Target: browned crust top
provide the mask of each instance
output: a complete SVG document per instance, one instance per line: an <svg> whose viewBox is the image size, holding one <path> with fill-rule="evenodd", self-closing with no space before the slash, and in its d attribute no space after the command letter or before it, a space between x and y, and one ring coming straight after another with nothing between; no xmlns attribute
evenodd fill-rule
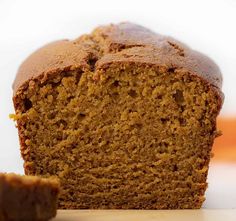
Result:
<svg viewBox="0 0 236 221"><path fill-rule="evenodd" d="M187 70L191 74L199 76L217 89L220 94L222 94L221 90L222 84L222 76L218 67L211 59L204 55L191 49L185 45L169 37L159 35L141 26L130 23L121 23L117 25L102 26L96 29L89 35L84 35L77 39L72 41L66 40L59 41L49 44L38 50L26 59L19 69L13 84L14 96L20 88L24 88L27 84L29 80L37 78L42 82L45 81L50 74L67 70L81 69L83 71L96 71L100 69L104 69L109 64L119 62L123 62L138 63L142 65L152 65L165 68L168 70L179 69Z"/></svg>
<svg viewBox="0 0 236 221"><path fill-rule="evenodd" d="M36 186L41 187L47 187L56 190L58 193L60 187L59 180L55 178L41 178L36 176L32 176L20 175L12 173L0 173L0 186L2 182L6 183L11 186L23 187L27 188L28 187L32 187Z"/></svg>

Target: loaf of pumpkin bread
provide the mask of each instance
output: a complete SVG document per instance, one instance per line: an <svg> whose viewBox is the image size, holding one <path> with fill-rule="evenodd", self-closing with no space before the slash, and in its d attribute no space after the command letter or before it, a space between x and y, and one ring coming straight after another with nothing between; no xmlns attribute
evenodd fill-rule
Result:
<svg viewBox="0 0 236 221"><path fill-rule="evenodd" d="M37 175L45 177L56 176L60 179L62 189L59 200L59 207L69 209L175 209L200 208L204 200L204 193L207 187L207 175L212 146L215 138L218 134L216 126L216 119L223 103L223 95L221 91L222 77L219 69L213 61L176 40L155 33L143 27L129 23L99 27L90 34L84 35L74 40L63 40L48 44L31 55L20 67L13 85L15 113L13 117L17 122L22 156L24 160L25 173L29 175Z"/></svg>

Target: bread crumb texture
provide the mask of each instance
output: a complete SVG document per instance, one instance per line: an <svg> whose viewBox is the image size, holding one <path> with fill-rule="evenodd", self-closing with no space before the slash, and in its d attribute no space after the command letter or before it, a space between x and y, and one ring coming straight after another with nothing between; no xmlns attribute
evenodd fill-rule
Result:
<svg viewBox="0 0 236 221"><path fill-rule="evenodd" d="M26 174L47 177L54 176L60 179L62 190L59 199L59 207L65 209L177 209L200 208L204 200L204 195L207 185L206 181L211 149L216 134L216 120L221 104L220 90L199 75L192 73L187 67L169 66L165 63L154 63L146 59L158 53L154 60L158 61L158 56L162 50L167 50L175 60L186 59L189 49L180 44L170 45L165 38L157 44L151 43L154 35L139 27L138 30L143 30L145 38L137 39L133 36L130 41L124 41L122 35L133 35L122 30L118 39L111 36L117 26L109 26L96 29L91 35L85 35L73 41L74 46L84 49L80 52L90 54L79 65L61 70L48 68L48 73L42 73L36 77L30 78L19 86L14 95L14 101L16 113L13 117L17 122L22 154Z"/></svg>

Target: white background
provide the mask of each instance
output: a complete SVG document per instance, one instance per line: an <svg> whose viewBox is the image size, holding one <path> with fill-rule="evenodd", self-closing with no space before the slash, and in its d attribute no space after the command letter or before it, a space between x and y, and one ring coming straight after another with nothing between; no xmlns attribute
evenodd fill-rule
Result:
<svg viewBox="0 0 236 221"><path fill-rule="evenodd" d="M12 95L12 91L11 86L20 63L32 52L36 49L47 43L58 39L75 38L84 33L88 33L95 27L101 24L117 23L123 21L129 21L143 25L159 33L172 36L180 40L194 48L210 56L221 68L224 78L224 83L223 90L225 94L225 103L221 115L236 116L236 75L235 71L236 59L236 0L164 0L160 1L156 0L147 0L143 1L133 0L89 0L76 1L42 0L37 1L31 0L0 0L0 141L0 171L11 171L23 173L22 162L19 152L19 148L17 132L12 121L8 119L8 114L14 112L11 99Z"/></svg>

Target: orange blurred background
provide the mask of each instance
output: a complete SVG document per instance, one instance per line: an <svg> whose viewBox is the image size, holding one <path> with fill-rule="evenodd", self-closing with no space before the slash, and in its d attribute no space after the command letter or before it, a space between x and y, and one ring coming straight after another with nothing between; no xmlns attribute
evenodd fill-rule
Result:
<svg viewBox="0 0 236 221"><path fill-rule="evenodd" d="M213 152L214 156L212 159L213 162L236 162L236 118L219 117L217 121L217 127L222 133L221 137L217 137L214 143L213 148Z"/></svg>

